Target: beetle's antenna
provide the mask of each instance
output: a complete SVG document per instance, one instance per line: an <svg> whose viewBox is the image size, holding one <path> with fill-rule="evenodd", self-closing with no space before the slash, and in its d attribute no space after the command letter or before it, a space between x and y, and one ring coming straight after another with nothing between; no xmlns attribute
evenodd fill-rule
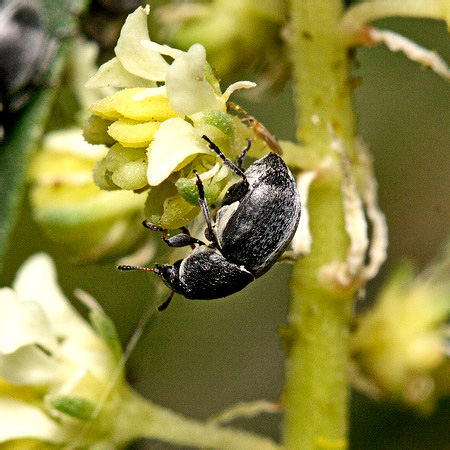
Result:
<svg viewBox="0 0 450 450"><path fill-rule="evenodd" d="M117 269L123 271L137 270L144 271L155 272L155 269L151 268L144 267L131 265L119 265L118 267L117 265Z"/></svg>
<svg viewBox="0 0 450 450"><path fill-rule="evenodd" d="M117 269L124 271L132 270L136 270L152 272L157 274L160 275L161 271L160 272L161 266L157 265L156 263L155 268L150 268L138 266L130 265L121 265L117 266ZM171 291L167 299L161 304L157 307L157 310L161 312L162 311L166 309L170 303L174 295L174 291Z"/></svg>
<svg viewBox="0 0 450 450"><path fill-rule="evenodd" d="M231 170L242 178L246 183L247 181L246 177L242 169L236 165L229 159L224 154L215 143L213 143L205 134L201 137L209 143L209 148L211 149L223 160L223 164L225 165Z"/></svg>

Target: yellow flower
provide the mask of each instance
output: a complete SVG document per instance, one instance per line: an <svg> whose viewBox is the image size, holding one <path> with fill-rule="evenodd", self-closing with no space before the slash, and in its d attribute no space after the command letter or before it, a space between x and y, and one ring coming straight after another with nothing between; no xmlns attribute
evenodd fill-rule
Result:
<svg viewBox="0 0 450 450"><path fill-rule="evenodd" d="M149 11L149 7L138 9L129 16L123 28L115 50L116 57L101 66L96 75L89 80L86 86L92 88L109 86L123 89L94 103L90 108L92 115L84 129L84 137L91 143L103 143L111 148L97 166L94 175L95 182L103 189L120 190L146 191L148 196L145 211L146 216L151 222L168 229L178 228L190 222L200 212L196 194L192 195L195 184L194 169L200 173L208 200L213 203L232 182L233 177L226 169L222 170L217 156L201 137L206 135L217 144L226 155L234 160L253 134L236 116L227 113L227 103L229 96L238 89L255 87L254 83L244 81L235 83L222 93L218 80L206 60L206 53L203 45L195 44L186 52L152 42L148 37L147 18ZM265 147L260 140L253 148L260 151Z"/></svg>

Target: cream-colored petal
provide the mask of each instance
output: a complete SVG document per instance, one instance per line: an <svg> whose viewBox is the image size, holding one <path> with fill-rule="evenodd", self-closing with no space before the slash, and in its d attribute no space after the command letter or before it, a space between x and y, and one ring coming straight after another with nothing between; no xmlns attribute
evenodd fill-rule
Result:
<svg viewBox="0 0 450 450"><path fill-rule="evenodd" d="M70 304L57 283L57 276L55 266L52 260L47 254L39 253L29 258L21 267L17 273L16 278L13 284L13 288L22 301L37 301L43 309L51 324L55 334L59 337L77 336L81 333L93 334L93 332L87 324Z"/></svg>
<svg viewBox="0 0 450 450"><path fill-rule="evenodd" d="M52 385L61 383L65 378L70 370L70 366L61 364L55 356L47 354L44 350L36 345L28 345L17 349L14 353L6 354L0 354L0 375L10 383L15 385L38 386Z"/></svg>
<svg viewBox="0 0 450 450"><path fill-rule="evenodd" d="M256 83L248 81L239 81L230 85L226 90L223 95L224 100L228 100L231 95L236 91L242 89L249 89L253 88L257 86Z"/></svg>
<svg viewBox="0 0 450 450"><path fill-rule="evenodd" d="M178 113L184 115L189 115L200 111L213 109L226 110L225 101L223 98L216 95L212 86L206 79L205 75L206 53L205 48L200 44L194 44L187 52L182 54L174 60L167 73L166 82L166 89L169 100L174 110Z"/></svg>
<svg viewBox="0 0 450 450"><path fill-rule="evenodd" d="M42 308L37 302L29 301L22 301L12 289L3 287L0 291L0 354L11 354L25 346L37 344L49 352L57 352L57 340L53 332L51 325Z"/></svg>
<svg viewBox="0 0 450 450"><path fill-rule="evenodd" d="M44 411L32 405L13 398L4 397L0 397L0 442L4 442L14 440L26 438L33 438L48 442L57 443L63 441L63 434L61 426L55 421L50 418Z"/></svg>
<svg viewBox="0 0 450 450"><path fill-rule="evenodd" d="M97 73L86 82L85 87L90 89L108 87L124 88L131 87L151 87L154 83L154 82L133 74L125 69L117 57L115 57L105 63L98 69Z"/></svg>
<svg viewBox="0 0 450 450"><path fill-rule="evenodd" d="M154 140L150 145L148 151L148 168L147 175L150 186L156 186L169 177L172 172L182 167L193 159L197 154L202 153L209 154L211 153L206 144L189 123L180 118L173 118L163 122L155 134Z"/></svg>
<svg viewBox="0 0 450 450"><path fill-rule="evenodd" d="M117 363L104 341L96 334L93 338L84 334L84 336L73 336L73 339L69 339L62 343L61 348L61 353L63 353L66 359L66 367L72 367L85 368L88 373L94 375L98 381L105 383L108 380L112 372L117 368Z"/></svg>
<svg viewBox="0 0 450 450"><path fill-rule="evenodd" d="M174 59L184 52L181 50L173 48L167 45L165 45L159 44L150 40L143 40L139 43L143 46L162 55L170 56Z"/></svg>
<svg viewBox="0 0 450 450"><path fill-rule="evenodd" d="M153 81L164 81L169 65L160 53L141 45L141 40L149 40L147 18L150 9L139 7L137 10L128 16L125 23L122 28L120 36L115 49L116 56L125 69L134 75Z"/></svg>

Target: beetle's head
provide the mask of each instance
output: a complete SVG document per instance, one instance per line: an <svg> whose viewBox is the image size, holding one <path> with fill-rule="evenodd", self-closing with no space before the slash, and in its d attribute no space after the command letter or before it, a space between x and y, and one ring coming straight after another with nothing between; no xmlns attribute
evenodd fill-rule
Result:
<svg viewBox="0 0 450 450"><path fill-rule="evenodd" d="M179 267L181 263L181 259L172 265L165 264L163 265L155 264L155 267L153 268L153 272L161 277L165 284L172 289L178 292L179 282Z"/></svg>

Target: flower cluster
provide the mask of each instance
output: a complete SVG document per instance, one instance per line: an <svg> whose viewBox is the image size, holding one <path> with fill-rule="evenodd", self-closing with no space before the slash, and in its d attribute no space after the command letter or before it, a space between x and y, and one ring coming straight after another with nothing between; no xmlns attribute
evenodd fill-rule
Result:
<svg viewBox="0 0 450 450"><path fill-rule="evenodd" d="M101 311L91 311L91 318L94 328L84 321L67 301L57 284L54 264L48 255L38 254L29 259L19 271L12 288L0 288L0 443L22 439L35 439L55 444L74 442L80 437L80 443L87 444L92 438L97 442L107 439L111 431L102 420L96 421L94 434L87 434L81 439L80 431L88 423L96 418L95 409L121 359L121 349L113 325ZM123 375L120 370L117 385L113 386L108 400L110 407L120 400L120 387L123 383Z"/></svg>
<svg viewBox="0 0 450 450"><path fill-rule="evenodd" d="M193 170L198 172L204 184L207 201L211 203L218 199L232 182L232 176L208 147L202 136L206 135L219 146L226 156L233 159L238 156L246 143L246 138L255 136L237 117L227 113L227 103L229 96L237 89L255 87L253 82L237 82L222 93L217 79L207 61L204 47L196 43L186 52L149 41L147 19L149 11L148 7L138 9L129 16L123 28L115 50L116 57L101 66L97 74L88 81L87 86L93 88L108 86L122 89L90 106L92 115L84 127L84 135L87 141L94 144L102 143L110 147L108 153L97 165L94 172L94 179L97 185L106 190L122 189L148 193L144 214L151 222L167 229L174 229L186 225L199 213L198 197ZM265 144L258 140L253 150L263 151Z"/></svg>

